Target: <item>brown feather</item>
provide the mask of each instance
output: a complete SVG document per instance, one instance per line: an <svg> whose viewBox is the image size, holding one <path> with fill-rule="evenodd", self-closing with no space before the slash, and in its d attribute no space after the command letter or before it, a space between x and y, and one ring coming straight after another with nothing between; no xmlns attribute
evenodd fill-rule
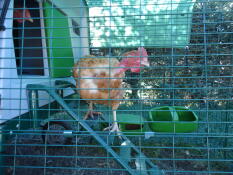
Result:
<svg viewBox="0 0 233 175"><path fill-rule="evenodd" d="M120 73L113 75L113 72L119 64L118 60L114 58L97 58L93 56L89 55L84 57L86 58L81 58L75 65L73 71L73 75L76 81L76 87L80 94L81 98L94 103L98 104L102 104L110 106L114 109L117 109L119 105L121 99L123 98L124 92L121 88L122 88L122 84L124 76L124 73Z"/></svg>

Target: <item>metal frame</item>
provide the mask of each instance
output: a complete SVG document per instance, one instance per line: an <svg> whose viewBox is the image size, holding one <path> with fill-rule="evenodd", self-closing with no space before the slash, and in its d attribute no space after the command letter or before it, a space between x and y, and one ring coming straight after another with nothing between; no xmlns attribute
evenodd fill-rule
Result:
<svg viewBox="0 0 233 175"><path fill-rule="evenodd" d="M1 8L0 6L1 9L2 7L0 18L0 31L4 31L5 29L4 23L6 15L7 12L9 7L10 1L11 0L4 0L6 1L2 2L3 3Z"/></svg>

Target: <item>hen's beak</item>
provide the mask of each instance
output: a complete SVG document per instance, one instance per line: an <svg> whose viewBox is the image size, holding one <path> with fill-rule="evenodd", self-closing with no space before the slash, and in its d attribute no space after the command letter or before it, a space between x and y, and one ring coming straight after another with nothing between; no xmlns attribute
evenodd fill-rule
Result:
<svg viewBox="0 0 233 175"><path fill-rule="evenodd" d="M32 18L29 18L27 19L26 20L32 23L34 22Z"/></svg>
<svg viewBox="0 0 233 175"><path fill-rule="evenodd" d="M147 67L149 67L150 66L149 62L141 62L141 64Z"/></svg>
<svg viewBox="0 0 233 175"><path fill-rule="evenodd" d="M23 10L23 17L24 17L26 18L23 20L28 21L32 23L34 22L34 21L31 16L30 10L26 8L26 9Z"/></svg>

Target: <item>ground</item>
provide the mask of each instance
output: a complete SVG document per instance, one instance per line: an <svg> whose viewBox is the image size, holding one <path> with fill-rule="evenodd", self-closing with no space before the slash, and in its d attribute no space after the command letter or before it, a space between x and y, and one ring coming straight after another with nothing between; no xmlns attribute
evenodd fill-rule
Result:
<svg viewBox="0 0 233 175"><path fill-rule="evenodd" d="M109 157L110 155L100 146L94 141L90 141L90 136L83 136L78 138L74 137L70 145L54 146L45 145L40 135L22 134L15 137L8 142L9 146L7 146L5 152L8 156L6 158L6 165L9 165L6 175L14 174L19 175L23 174L26 175L42 174L51 175L73 175L77 174L82 175L124 175L128 174L117 162ZM189 145L179 145L179 147L185 147L185 149L178 149L174 150L170 148L166 149L167 145L163 143L163 146L156 144L152 145L149 141L143 147L142 151L144 152L147 157L152 158L152 161L161 169L165 170L167 175L173 174L172 172L175 168L179 173L176 174L188 175L201 174L208 175L204 172L208 170L208 162L202 160L205 160L206 152L194 148L196 147ZM218 163L214 164L210 162L212 167L211 171L226 171L230 169L223 163ZM179 158L182 160L172 161L173 155L175 155L175 159ZM192 171L190 172L182 172L183 171ZM159 149L158 147L165 147Z"/></svg>
<svg viewBox="0 0 233 175"><path fill-rule="evenodd" d="M80 135L76 135L72 137L71 143L62 145L57 144L54 146L46 145L43 140L40 132L35 132L32 128L23 133L15 134L7 143L5 151L5 155L6 175L36 175L34 174L43 175L77 175L124 175L128 174L117 161L116 161L94 140L91 137L87 132ZM196 175L200 174L205 175L210 174L210 172L214 172L214 174L232 174L226 172L232 172L230 153L224 153L222 148L216 149L207 149L206 140L204 136L203 139L196 137L185 137L185 135L173 137L168 137L165 135L158 135L147 140L142 136L136 135L138 136L127 136L135 145L138 145L142 152L156 164L160 169L164 170L166 175L173 175L175 170L177 175ZM209 148L217 148L223 140L216 138L208 139ZM64 119L68 120L66 112L57 113L55 118ZM77 122L71 121L72 128L78 129ZM88 125L91 125L90 120Z"/></svg>

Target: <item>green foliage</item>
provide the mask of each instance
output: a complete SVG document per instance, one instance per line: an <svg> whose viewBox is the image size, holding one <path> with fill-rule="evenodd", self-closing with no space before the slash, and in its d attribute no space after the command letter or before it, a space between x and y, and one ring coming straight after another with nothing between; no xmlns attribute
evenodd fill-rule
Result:
<svg viewBox="0 0 233 175"><path fill-rule="evenodd" d="M195 4L193 13L191 34L190 38L190 42L185 48L146 48L149 54L150 68L145 68L143 72L139 74L126 73L126 77L125 84L132 89L126 92L127 98L136 99L143 99L145 103L153 105L174 105L187 106L196 109L201 109L205 108L212 109L226 109L226 107L232 106L233 89L231 87L233 83L232 73L233 71L233 55L232 57L233 49L233 24L232 26L233 16L232 14L233 8L232 2L213 2L209 1L204 3L201 1ZM101 50L102 52L111 55L118 55L133 48L124 49L118 48L106 48Z"/></svg>
<svg viewBox="0 0 233 175"><path fill-rule="evenodd" d="M173 0L171 5L171 0L165 0L159 4L157 0L143 1L122 0L110 1L98 1L88 0L87 2L90 7L90 29L91 42L94 47L136 47L140 45L143 45L147 47L170 47L171 45L175 48L180 48L186 46L190 38L190 30L192 15L192 11L195 0Z"/></svg>

